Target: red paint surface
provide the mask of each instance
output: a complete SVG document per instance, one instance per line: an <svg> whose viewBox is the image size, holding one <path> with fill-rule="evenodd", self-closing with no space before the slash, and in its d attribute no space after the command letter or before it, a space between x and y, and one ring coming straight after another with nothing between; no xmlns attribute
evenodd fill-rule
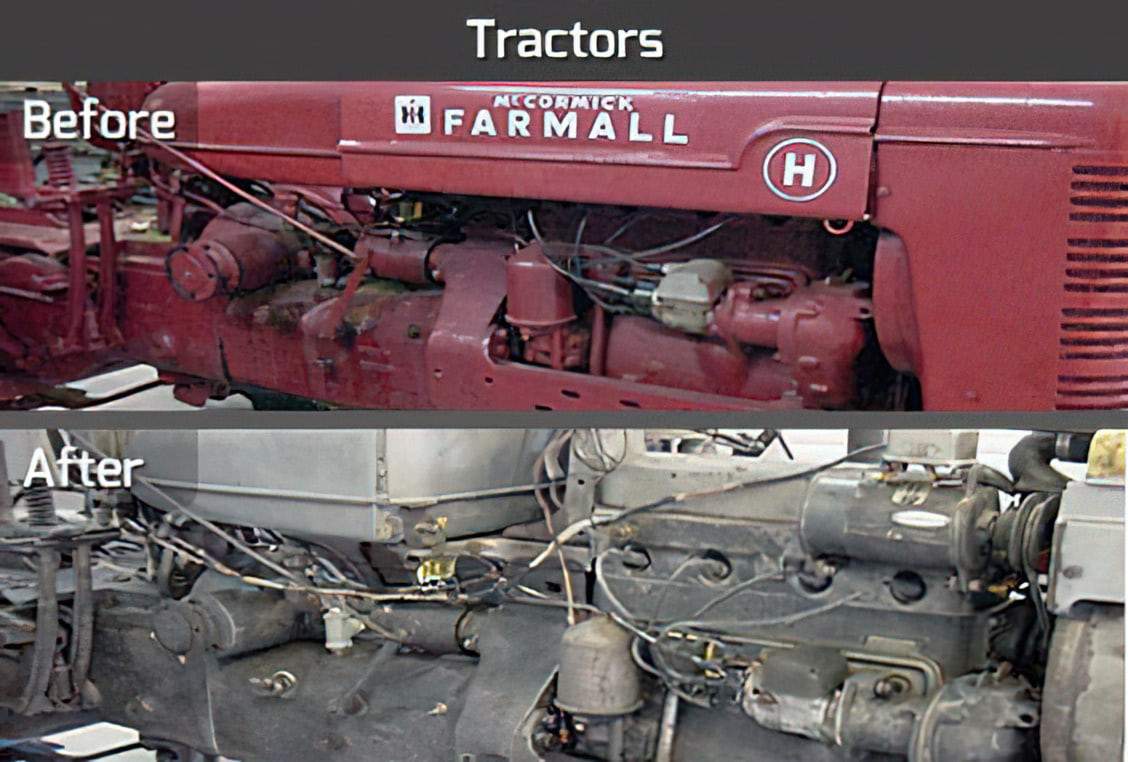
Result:
<svg viewBox="0 0 1128 762"><path fill-rule="evenodd" d="M927 408L989 410L1128 407L1128 237L1128 85L1038 85L892 84L886 86L877 136L874 223L901 236L906 250L920 354L917 368ZM1093 180L1107 183L1109 189L1090 193L1073 184ZM1069 330L1069 324L1103 325L1108 329ZM1080 175L1075 167L1096 168L1102 175ZM1073 262L1087 254L1099 255L1098 262ZM1092 242L1085 250L1071 242L1079 240ZM1069 317L1079 310L1086 318Z"/></svg>
<svg viewBox="0 0 1128 762"><path fill-rule="evenodd" d="M301 185L402 188L436 192L870 221L901 241L895 256L878 259L873 305L878 335L891 361L921 379L925 409L1035 410L1128 405L1128 85L939 83L581 83L535 84L383 83L190 83L165 85L148 96L147 107L177 110L180 146L226 175ZM63 307L0 294L5 327L20 340L34 335L28 350L43 377L59 378L79 365L95 368L125 358L152 363L171 373L250 385L356 406L518 409L745 408L795 406L775 365L763 365L751 381L706 359L713 350L666 334L660 326L609 325L601 377L490 359L490 339L506 294L504 264L495 254L460 244L443 267L443 288L395 295L362 288L349 306L356 334L343 337L324 333L339 291L319 291L312 281L277 288L269 306L254 294L195 303L176 297L163 270L164 248L145 246L154 259L129 258L119 266L118 319L124 342L104 350L58 356L53 338ZM630 98L633 110L610 117L621 136L637 112L650 143L468 136L464 133L479 108L489 109L501 127L505 110L491 106L496 95L584 93L592 90ZM810 202L789 201L771 192L763 177L765 157L783 140L815 140L836 158L835 182ZM392 98L402 93L432 97L432 135L396 135ZM59 237L60 229L17 209L4 211L0 233L6 243ZM465 109L463 133L441 135L444 108ZM685 145L660 142L664 115L672 114ZM767 173L781 181L785 168L776 154ZM829 175L827 165L815 166L814 189ZM595 116L584 113L576 125L581 135ZM713 394L676 388L712 385Z"/></svg>
<svg viewBox="0 0 1128 762"><path fill-rule="evenodd" d="M632 83L486 84L406 82L368 83L178 83L164 86L149 97L147 105L192 115L179 121L177 145L221 172L284 182L305 182L364 187L377 186L504 197L545 198L585 202L830 217L859 217L865 210L879 83ZM505 125L504 108L492 108L495 97L531 94L558 95L604 93L631 99L632 108L650 123L642 130L656 138L650 143L627 142L629 111L612 114L618 140L547 139L533 129L531 138L469 137L465 133L478 109L490 110L497 125ZM773 195L762 181L762 161L777 142L794 137L818 138L838 160L838 179L824 195L800 208ZM432 135L395 134L393 98L404 93L431 97ZM463 134L444 135L438 114L447 107L466 110ZM667 113L675 116L677 132L689 136L686 145L662 145L661 135ZM588 134L595 112L578 115L577 135Z"/></svg>

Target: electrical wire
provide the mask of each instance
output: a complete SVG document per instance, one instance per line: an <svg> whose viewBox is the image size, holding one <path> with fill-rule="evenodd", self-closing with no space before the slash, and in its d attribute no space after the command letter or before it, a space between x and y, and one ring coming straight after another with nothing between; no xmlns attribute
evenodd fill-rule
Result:
<svg viewBox="0 0 1128 762"><path fill-rule="evenodd" d="M731 434L715 429L708 429L703 432L709 437L722 442L738 450L742 454L749 454L757 457L765 452L770 446L772 442L778 442L789 460L795 460L794 456L779 430L765 429L758 437L752 438L736 434ZM760 450L756 451L758 445Z"/></svg>
<svg viewBox="0 0 1128 762"><path fill-rule="evenodd" d="M737 630L764 627L790 625L808 618L820 615L836 609L862 597L863 592L857 591L829 603L790 614L754 620L732 620L728 621L692 620L673 622L662 627L659 633L659 638L668 636L670 632L677 630L694 630L706 632L715 632L723 634L727 630Z"/></svg>
<svg viewBox="0 0 1128 762"><path fill-rule="evenodd" d="M559 486L564 486L567 482L567 471L560 462L560 456L565 446L570 444L573 440L573 430L565 430L553 435L541 452L541 460L545 478ZM557 511L564 508L560 494L555 487L550 487L545 491ZM541 469L534 464L534 478L539 478ZM550 530L550 535L555 533Z"/></svg>
<svg viewBox="0 0 1128 762"><path fill-rule="evenodd" d="M545 255L545 259L551 267L563 276L579 285L590 298L606 310L614 312L623 312L625 307L607 302L589 291L588 288L596 288L615 293L622 296L633 297L632 291L586 278L574 274L563 268L548 255L550 245L544 240L536 223L533 210L529 209L526 214L527 221L534 238L541 247Z"/></svg>
<svg viewBox="0 0 1128 762"><path fill-rule="evenodd" d="M631 643L630 652L634 663L645 672L655 677L665 685L667 689L674 693L681 699L701 708L712 709L710 701L686 693L681 687L674 682L673 675L647 662L642 656L639 647L643 641L639 638L634 638ZM652 656L655 651L651 650Z"/></svg>
<svg viewBox="0 0 1128 762"><path fill-rule="evenodd" d="M594 564L595 582L604 595L623 616L633 620L641 620L645 618L633 612L621 601L610 586L603 570L604 561L610 555L623 556L623 549L611 548L597 556ZM689 615L688 619L697 619L710 610L736 595L764 581L782 578L782 572L775 570L743 581L729 588ZM705 556L691 556L680 563L670 576L657 603L654 611L647 619L647 629L653 628L658 621L661 609L665 602L666 594L675 578L687 568L694 564L707 563L713 560Z"/></svg>
<svg viewBox="0 0 1128 762"><path fill-rule="evenodd" d="M631 256L636 259L654 256L661 254L668 253L700 241L735 220L736 216L730 216L688 237L674 241L638 252L630 252Z"/></svg>
<svg viewBox="0 0 1128 762"><path fill-rule="evenodd" d="M135 481L153 490L156 494L169 502L177 511L223 539L269 569L294 582L300 582L293 572L259 553L213 522L187 508L181 503L153 484L151 480L135 472L133 476ZM106 454L83 437L72 431L68 431L69 436L80 444L86 449L103 459L107 458Z"/></svg>
<svg viewBox="0 0 1128 762"><path fill-rule="evenodd" d="M694 630L710 632L712 639L721 641L735 637L724 631L740 628L787 625L836 609L863 595L859 591L827 604L791 614L778 617L734 622L687 621L671 622L660 629L654 641L650 643L650 652L655 664L645 666L637 649L638 640L632 641L631 654L636 664L649 673L660 678L670 690L679 690L675 682L703 687L708 684L709 678L704 675L692 675L673 668L666 660L662 653L663 646L670 644L674 632ZM680 697L707 708L711 705L707 702L703 705L687 695L679 694ZM710 664L696 657L689 657L695 663ZM701 611L711 608L713 604L707 604ZM746 582L761 581L760 577Z"/></svg>
<svg viewBox="0 0 1128 762"><path fill-rule="evenodd" d="M643 212L633 215L602 242L605 245L609 245L629 229L639 222L652 216L652 214Z"/></svg>
<svg viewBox="0 0 1128 762"><path fill-rule="evenodd" d="M757 575L734 585L709 601L688 617L692 620L700 618L707 612L742 592L764 581L782 578L782 572L777 570L768 573Z"/></svg>
<svg viewBox="0 0 1128 762"><path fill-rule="evenodd" d="M628 619L641 619L626 607L611 588L603 571L603 564L608 554L617 553L621 555L622 551L615 547L596 556L594 565L595 583L602 592L604 596L621 615Z"/></svg>
<svg viewBox="0 0 1128 762"><path fill-rule="evenodd" d="M281 582L242 573L210 556L205 550L176 537L161 538L150 532L142 535L135 535L228 577L235 578L248 585L279 591L308 593L320 596L337 596L345 598L353 597L378 602L430 601L453 604L466 602L459 596L451 596L444 593L435 593L408 591L384 593L367 589L361 590L350 588L329 588L297 582Z"/></svg>
<svg viewBox="0 0 1128 762"><path fill-rule="evenodd" d="M141 141L156 146L220 185L235 195L269 213L278 216L323 245L341 254L351 261L360 259L354 252L297 219L277 209L235 185L202 163L164 141L155 137L145 129L138 126L136 130ZM66 86L83 99L90 97L74 84ZM96 108L100 111L108 110L102 104L96 102Z"/></svg>
<svg viewBox="0 0 1128 762"><path fill-rule="evenodd" d="M582 217L578 226L577 231L574 237L575 256L579 256L582 243L583 234L588 220L588 214L585 212Z"/></svg>
<svg viewBox="0 0 1128 762"><path fill-rule="evenodd" d="M538 491L547 488L560 486L565 483L565 479L551 479L547 481L534 481L534 483L491 488L415 498L395 498L395 504L402 507L410 507L414 508L437 505L446 502L477 500Z"/></svg>
<svg viewBox="0 0 1128 762"><path fill-rule="evenodd" d="M629 434L626 429L619 429L623 439L623 454L616 458L608 453L601 435L601 430L595 429L587 429L589 439L594 449L598 462L592 460L582 448L583 438L573 436L571 453L590 470L601 476L605 476L617 468L626 458Z"/></svg>
<svg viewBox="0 0 1128 762"><path fill-rule="evenodd" d="M554 458L558 455L560 446L571 436L571 431L563 431L555 434L533 463L533 473L532 477L534 482L539 480L541 470L545 471L546 477L552 477L546 466L546 461L549 452L553 451ZM567 616L569 625L576 624L575 609L575 598L570 573L567 566L567 562L562 548L558 548L557 554L561 568L563 584L568 605ZM539 489L534 491L534 496L541 509L547 530L551 536L555 536L555 531L552 519L552 511Z"/></svg>
<svg viewBox="0 0 1128 762"><path fill-rule="evenodd" d="M599 615L608 616L615 622L646 642L652 643L656 640L654 636L641 629L634 624L617 613L603 610L591 604L579 602L574 604L576 609ZM563 600L520 596L508 594L505 600L510 602L527 605L561 608L567 608L567 603Z"/></svg>
<svg viewBox="0 0 1128 762"><path fill-rule="evenodd" d="M648 629L653 628L659 620L670 590L681 574L694 565L706 563L716 563L716 560L702 555L691 555L678 564L668 577L665 583L653 610L647 622Z"/></svg>
<svg viewBox="0 0 1128 762"><path fill-rule="evenodd" d="M881 443L857 448L834 460L815 466L804 468L787 474L726 483L715 487L673 494L655 501L620 510L610 515L595 515L575 522L564 529L552 541L529 565L530 569L537 567L557 549L585 530L596 527L612 524L634 515L699 498L715 496L739 490L780 483L813 475L846 462L860 455L884 449L886 444Z"/></svg>

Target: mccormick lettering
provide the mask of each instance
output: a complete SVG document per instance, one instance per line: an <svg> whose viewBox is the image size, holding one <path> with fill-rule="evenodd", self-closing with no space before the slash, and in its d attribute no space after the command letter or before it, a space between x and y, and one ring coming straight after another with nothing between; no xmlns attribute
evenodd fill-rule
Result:
<svg viewBox="0 0 1128 762"><path fill-rule="evenodd" d="M562 95L540 94L525 94L523 95L494 95L493 108L510 108L572 110L606 110L633 111L632 96L598 95Z"/></svg>

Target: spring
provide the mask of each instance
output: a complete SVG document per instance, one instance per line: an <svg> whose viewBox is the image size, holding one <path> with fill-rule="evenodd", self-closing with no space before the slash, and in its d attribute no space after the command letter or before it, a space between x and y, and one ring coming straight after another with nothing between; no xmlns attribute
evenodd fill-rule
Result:
<svg viewBox="0 0 1128 762"><path fill-rule="evenodd" d="M62 143L51 142L43 144L41 151L47 170L47 184L54 188L73 188L76 184L73 166L71 160L68 146Z"/></svg>
<svg viewBox="0 0 1128 762"><path fill-rule="evenodd" d="M47 526L57 523L57 514L52 489L44 483L36 483L26 489L24 498L27 511L27 524L35 526Z"/></svg>

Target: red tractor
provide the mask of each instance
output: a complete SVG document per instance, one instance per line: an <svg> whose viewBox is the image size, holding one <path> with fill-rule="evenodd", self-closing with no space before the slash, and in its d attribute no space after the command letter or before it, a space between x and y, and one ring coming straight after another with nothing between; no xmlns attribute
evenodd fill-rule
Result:
<svg viewBox="0 0 1128 762"><path fill-rule="evenodd" d="M177 119L172 139L142 129L134 141L92 136L108 168L92 183L75 174L65 142L28 145L19 108L0 118L0 355L3 398L23 407L58 398L56 386L108 368L147 362L190 403L239 391L261 404L416 409L869 409L1004 410L1128 408L1128 85L1055 83L770 82L680 83L144 83L67 85L73 109L96 96L98 110L171 111Z"/></svg>

